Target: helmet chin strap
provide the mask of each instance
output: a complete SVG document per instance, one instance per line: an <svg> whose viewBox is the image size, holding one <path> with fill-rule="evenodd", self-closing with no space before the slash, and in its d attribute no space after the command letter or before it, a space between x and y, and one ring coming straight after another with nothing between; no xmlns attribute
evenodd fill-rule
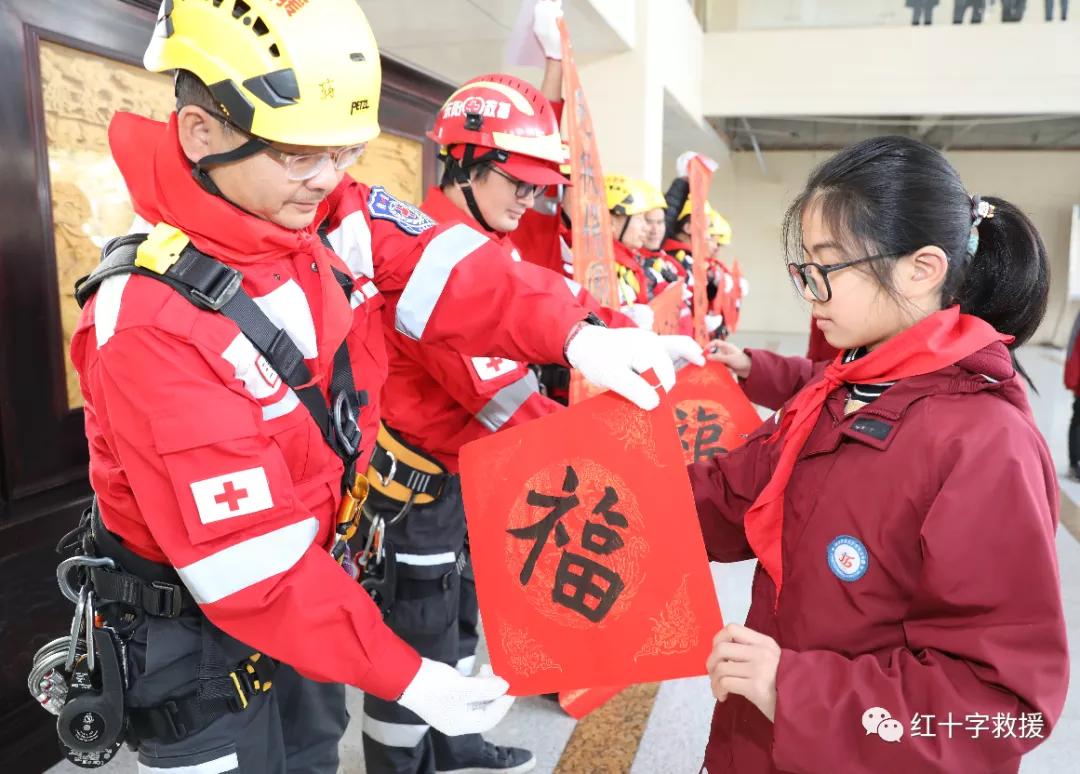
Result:
<svg viewBox="0 0 1080 774"><path fill-rule="evenodd" d="M618 241L622 242L629 225L630 220L632 216L626 216L626 218L618 236Z"/></svg>
<svg viewBox="0 0 1080 774"><path fill-rule="evenodd" d="M231 151L208 155L192 165L192 176L200 186L210 194L227 200L208 174L208 168L236 162L252 156L266 148L270 144L259 138L253 137L245 143Z"/></svg>
<svg viewBox="0 0 1080 774"><path fill-rule="evenodd" d="M486 161L506 161L509 155L504 151L491 151L479 157L475 155L476 146L470 144L465 146L463 158L459 161L448 155L446 163L453 164L451 173L455 182L461 190L471 215L485 230L494 233L500 233L487 222L479 207L472 189L471 176L471 168Z"/></svg>

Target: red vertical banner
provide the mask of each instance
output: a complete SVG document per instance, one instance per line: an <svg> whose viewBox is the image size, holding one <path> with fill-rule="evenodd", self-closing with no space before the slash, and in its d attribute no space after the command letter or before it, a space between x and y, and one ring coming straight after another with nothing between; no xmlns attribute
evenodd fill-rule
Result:
<svg viewBox="0 0 1080 774"><path fill-rule="evenodd" d="M654 313L654 322L653 331L662 335L676 335L678 331L683 299L684 283L680 281L668 285L663 292L655 296L649 304Z"/></svg>
<svg viewBox="0 0 1080 774"><path fill-rule="evenodd" d="M591 117L573 54L573 50L565 20L559 19L559 27L562 38L566 131L569 141L572 186L567 191L567 209L571 217L574 278L603 305L610 308L618 308L617 285L610 218L607 208L600 158ZM572 371L569 402L576 403L602 391L584 380L577 371Z"/></svg>
<svg viewBox="0 0 1080 774"><path fill-rule="evenodd" d="M689 170L690 195L692 204L691 219L691 242L693 265L694 291L693 306L693 327L695 340L703 347L708 343L708 334L705 323L705 316L708 308L707 287L707 275L709 258L706 238L708 223L706 204L711 182L712 172L700 158L696 157L690 161Z"/></svg>
<svg viewBox="0 0 1080 774"><path fill-rule="evenodd" d="M725 305L724 318L729 334L734 334L737 330L739 318L741 313L742 297L742 274L737 258L733 264L732 273L733 287Z"/></svg>

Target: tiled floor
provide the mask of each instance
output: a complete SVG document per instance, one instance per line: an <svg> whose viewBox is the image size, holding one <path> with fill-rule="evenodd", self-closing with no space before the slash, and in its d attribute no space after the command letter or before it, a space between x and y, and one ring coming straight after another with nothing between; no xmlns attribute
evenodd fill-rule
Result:
<svg viewBox="0 0 1080 774"><path fill-rule="evenodd" d="M712 703L704 678L671 681L660 687L639 746L631 774L692 774L696 771L705 742ZM519 700L506 720L488 736L493 742L530 747L537 755L537 772L556 772L562 752L576 725L550 702L539 698ZM1065 470L1065 441L1073 397L1060 385L1064 358L1060 351L1032 348L1022 352L1021 359L1041 393L1031 397L1038 422L1052 448L1059 470ZM1075 769L1080 753L1080 692L1072 691L1061 720L1052 737L1024 760L1022 774L1055 774ZM1065 605L1074 664L1080 664L1080 541L1064 527L1059 531L1058 546ZM752 562L713 567L713 575L726 621L742 621L747 611ZM352 724L342 746L342 773L352 774L364 773L359 722ZM804 338L771 334L767 336L743 335L738 344L765 346L789 355L801 351ZM1063 482L1064 502L1080 532L1080 484ZM132 755L123 755L109 769L116 774L126 774L137 771ZM352 692L350 699L353 717L360 717L360 692ZM596 752L594 772L605 772L602 746ZM50 770L56 774L74 774L78 769L59 765ZM578 766L560 768L560 774L577 774ZM641 713L649 712L648 706L641 706Z"/></svg>

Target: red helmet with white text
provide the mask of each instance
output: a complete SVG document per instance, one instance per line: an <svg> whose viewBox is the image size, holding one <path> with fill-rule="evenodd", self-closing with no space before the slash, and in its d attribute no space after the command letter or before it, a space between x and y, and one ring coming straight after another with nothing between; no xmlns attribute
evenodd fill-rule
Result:
<svg viewBox="0 0 1080 774"><path fill-rule="evenodd" d="M505 74L490 74L473 79L454 92L440 110L433 129L428 136L442 147L445 160L458 182L467 182L469 168L487 160L512 177L527 183L565 186L570 182L558 169L567 159L554 109L541 92L525 81Z"/></svg>

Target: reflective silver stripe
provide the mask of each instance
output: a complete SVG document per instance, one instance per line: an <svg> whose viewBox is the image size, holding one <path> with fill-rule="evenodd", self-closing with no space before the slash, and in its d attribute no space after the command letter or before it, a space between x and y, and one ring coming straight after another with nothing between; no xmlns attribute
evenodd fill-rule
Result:
<svg viewBox="0 0 1080 774"><path fill-rule="evenodd" d="M377 720L365 713L363 717L362 726L363 733L376 742L388 747L412 748L417 746L423 739L430 726L423 724L411 724L395 723Z"/></svg>
<svg viewBox="0 0 1080 774"><path fill-rule="evenodd" d="M566 276L565 281L572 294L576 297L584 289L581 285L572 279Z"/></svg>
<svg viewBox="0 0 1080 774"><path fill-rule="evenodd" d="M318 519L312 517L244 541L224 549L177 570L181 578L197 602L201 604L213 603L250 586L288 570L298 561L313 542L319 528Z"/></svg>
<svg viewBox="0 0 1080 774"><path fill-rule="evenodd" d="M140 760L137 765L139 774L222 774L239 770L238 756L235 752L224 756L198 764L165 767L149 765Z"/></svg>
<svg viewBox="0 0 1080 774"><path fill-rule="evenodd" d="M121 274L107 278L100 286L97 292L97 298L95 308L95 334L97 345L99 349L115 334L123 294L127 283L130 278L131 274Z"/></svg>
<svg viewBox="0 0 1080 774"><path fill-rule="evenodd" d="M491 400L474 417L489 430L496 433L518 410L532 395L539 392L538 378L530 371L521 378L499 390Z"/></svg>
<svg viewBox="0 0 1080 774"><path fill-rule="evenodd" d="M425 249L402 293L396 311L396 327L398 331L417 340L421 339L434 309L442 294L452 271L459 262L489 241L487 237L467 225L458 224L434 237Z"/></svg>
<svg viewBox="0 0 1080 774"><path fill-rule="evenodd" d="M416 566L434 566L444 564L452 564L457 562L457 555L453 552L444 552L435 554L420 554L398 553L395 555L396 563Z"/></svg>

